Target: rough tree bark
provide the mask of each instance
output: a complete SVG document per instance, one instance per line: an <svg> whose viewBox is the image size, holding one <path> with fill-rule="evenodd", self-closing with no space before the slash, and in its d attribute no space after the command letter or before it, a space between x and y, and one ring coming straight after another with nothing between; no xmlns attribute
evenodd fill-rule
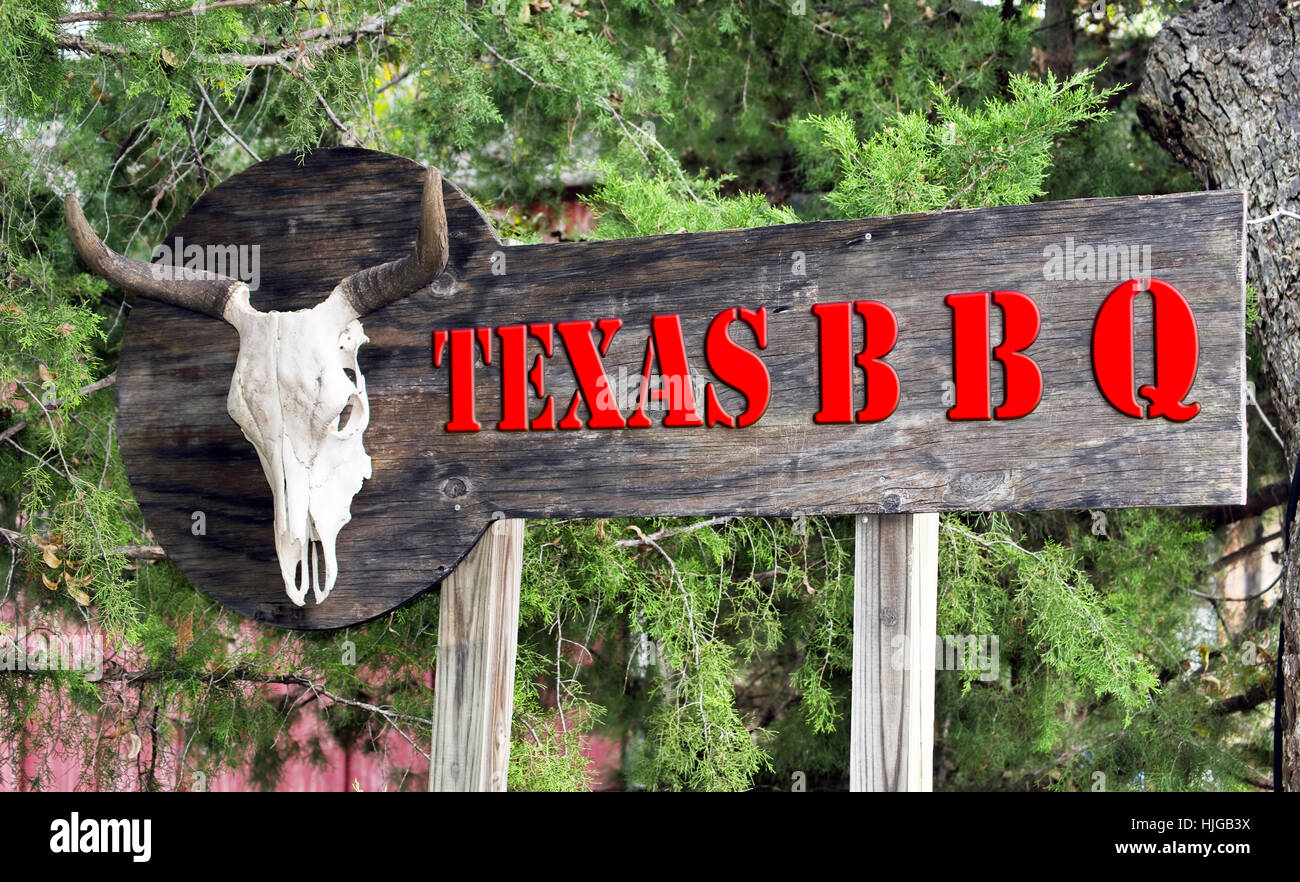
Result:
<svg viewBox="0 0 1300 882"><path fill-rule="evenodd" d="M1255 332L1290 462L1295 462L1300 435L1300 220L1280 212L1300 213L1300 0L1229 0L1225 2L1203 2L1169 21L1152 43L1139 96L1139 114L1149 132L1212 189L1241 188L1249 192L1249 217L1270 219L1248 225L1248 276L1258 292L1259 316ZM1284 581L1283 613L1286 647L1284 658L1283 783L1287 790L1300 790L1300 537L1300 524L1292 532L1292 550Z"/></svg>

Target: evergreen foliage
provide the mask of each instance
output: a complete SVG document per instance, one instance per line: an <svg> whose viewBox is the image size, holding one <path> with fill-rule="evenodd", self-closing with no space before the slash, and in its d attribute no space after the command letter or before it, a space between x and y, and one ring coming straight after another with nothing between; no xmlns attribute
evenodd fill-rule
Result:
<svg viewBox="0 0 1300 882"><path fill-rule="evenodd" d="M289 760L324 761L324 744L286 736L300 714L320 712L337 743L380 752L393 733L427 754L431 700L426 678L437 648L438 593L346 633L288 634L245 624L193 589L171 564L144 562L138 549L151 544L118 456L112 388L89 389L115 366L130 302L78 264L64 234L59 197L72 190L111 246L141 259L201 194L260 157L354 142L437 164L481 202L517 219L574 188L601 214L595 236L612 238L1073 197L1180 190L1192 182L1143 135L1124 93L1089 69L1057 80L1035 61L1041 8L1018 4L845 3L537 0L265 1L189 10L181 3L97 0L98 16L54 0L3 0L0 9L0 486L1 628L54 617L104 630L115 661L96 684L74 674L0 674L0 764L28 751L39 772L57 751L83 758L87 785L121 786L132 769L146 788L186 788L233 767L271 788ZM815 787L846 787L852 606L851 518L531 521L527 531L509 787L577 791L591 786L582 739L597 732L622 745L621 787L653 789L786 788L797 770ZM1213 597L1218 541L1187 513L1144 510L943 517L941 532L939 634L998 637L998 676L985 677L970 654L937 676L936 784L945 789L1091 789L1186 789L1251 788L1266 774L1269 721L1263 708L1224 712L1222 701L1267 683L1272 605L1266 594L1229 616ZM1252 487L1279 479L1282 467L1267 435L1252 427ZM114 748L131 731L158 745L145 759ZM1101 64L1116 28L1080 34ZM534 239L547 231L508 219L500 233ZM395 764L393 788L420 788L421 776Z"/></svg>

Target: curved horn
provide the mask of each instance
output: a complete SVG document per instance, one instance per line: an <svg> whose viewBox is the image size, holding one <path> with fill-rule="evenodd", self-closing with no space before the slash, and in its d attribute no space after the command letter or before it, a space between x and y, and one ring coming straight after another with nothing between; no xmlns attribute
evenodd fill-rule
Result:
<svg viewBox="0 0 1300 882"><path fill-rule="evenodd" d="M122 288L144 296L220 319L233 290L244 283L215 273L130 259L111 250L101 241L90 226L75 196L68 194L64 199L66 220L70 238L81 257L94 273Z"/></svg>
<svg viewBox="0 0 1300 882"><path fill-rule="evenodd" d="M339 286L357 317L363 316L419 290L430 284L445 268L448 258L448 233L442 193L442 176L437 168L429 168L425 174L418 239L412 254L394 261L362 270L344 279Z"/></svg>

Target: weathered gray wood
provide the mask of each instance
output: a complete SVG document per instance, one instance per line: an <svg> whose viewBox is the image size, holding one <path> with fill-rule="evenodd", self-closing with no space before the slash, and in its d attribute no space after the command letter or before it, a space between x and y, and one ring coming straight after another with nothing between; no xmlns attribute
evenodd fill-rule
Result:
<svg viewBox="0 0 1300 882"><path fill-rule="evenodd" d="M506 789L512 711L524 522L519 519L496 520L451 576L444 581L441 591L438 652L434 686L435 700L431 757L430 787L431 791L502 792Z"/></svg>
<svg viewBox="0 0 1300 882"><path fill-rule="evenodd" d="M271 539L271 495L252 449L226 413L225 400L237 349L236 333L222 323L162 304L136 300L118 373L119 423L124 460L150 529L197 587L246 615L294 628L335 628L384 613L444 579L497 511L509 517L907 512L1238 503L1244 492L1242 196L1228 192L1070 202L591 243L504 247L461 191L444 181L450 240L449 270L432 286L367 317L360 363L368 385L372 418L364 439L375 472L352 502L352 521L339 534L339 583L325 604L294 607L283 594ZM744 429L675 429L661 426L619 431L500 432L500 357L478 366L477 409L484 432L449 434L448 369L431 367L431 330L621 318L603 363L615 382L640 376L652 315L680 313L692 371L714 380L703 355L703 337L713 315L732 306L767 309L769 346L761 353L772 378L772 402L760 422ZM423 169L409 160L358 150L333 150L267 161L227 181L202 199L176 229L188 245L258 243L263 283L252 302L260 308L295 309L315 302L355 269L406 254L414 241ZM1188 423L1133 419L1120 414L1097 392L1090 361L1092 320L1116 281L1045 281L1044 248L1069 236L1081 243L1151 246L1153 274L1177 286L1192 302L1201 334L1199 374L1190 396L1202 412ZM1023 290L1040 305L1043 330L1029 351L1043 373L1044 395L1035 412L1020 420L958 423L946 417L952 369L952 318L944 294L999 289ZM899 340L888 360L899 373L903 399L890 419L867 425L817 425L819 370L814 302L880 299L898 316ZM559 338L544 381L562 417L576 386ZM1151 311L1136 310L1139 383L1150 381ZM726 388L721 403L736 414L743 397ZM206 513L206 535L191 533L195 510ZM1001 370L993 368L993 400L1001 402Z"/></svg>
<svg viewBox="0 0 1300 882"><path fill-rule="evenodd" d="M865 515L856 519L854 602L854 657L852 678L850 782L853 791L930 791L932 775L938 548L938 514L934 514Z"/></svg>

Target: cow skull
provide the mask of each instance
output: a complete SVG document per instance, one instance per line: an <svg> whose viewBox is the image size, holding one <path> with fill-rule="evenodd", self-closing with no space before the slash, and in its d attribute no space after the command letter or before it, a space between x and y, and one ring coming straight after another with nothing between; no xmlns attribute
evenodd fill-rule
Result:
<svg viewBox="0 0 1300 882"><path fill-rule="evenodd" d="M254 310L246 284L212 273L128 259L108 249L91 229L73 195L64 199L71 241L92 270L122 288L227 321L239 333L239 352L227 400L227 410L256 451L273 494L276 551L286 592L295 605L303 606L310 587L318 604L329 595L337 579L336 537L350 518L350 503L372 471L361 439L369 420L369 404L357 357L358 348L367 341L360 320L365 315L427 286L440 274L447 262L447 234L440 173L434 168L426 173L419 235L413 255L359 272L341 281L327 299L313 307L290 312ZM324 585L321 581L318 553L324 558Z"/></svg>
<svg viewBox="0 0 1300 882"><path fill-rule="evenodd" d="M316 602L321 602L332 590L337 576L335 545L339 531L350 519L350 502L371 474L371 461L361 442L369 418L369 406L356 352L366 339L361 324L350 315L338 291L313 308L290 312L262 312L249 307L246 289L234 292L225 313L240 335L240 349L227 400L227 410L257 451L265 475L273 490L276 549L287 592L296 605L304 604L310 572ZM316 550L324 557L325 577L322 589Z"/></svg>

